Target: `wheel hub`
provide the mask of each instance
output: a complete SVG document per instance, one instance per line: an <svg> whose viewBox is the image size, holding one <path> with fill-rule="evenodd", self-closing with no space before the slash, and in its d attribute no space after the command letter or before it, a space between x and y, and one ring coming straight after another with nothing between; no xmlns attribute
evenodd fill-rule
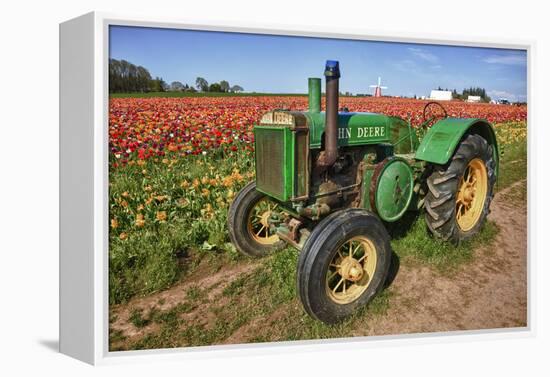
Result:
<svg viewBox="0 0 550 377"><path fill-rule="evenodd" d="M271 216L272 211L268 210L269 211L265 211L261 216L261 218L260 223L265 226L268 227L269 227L269 219Z"/></svg>
<svg viewBox="0 0 550 377"><path fill-rule="evenodd" d="M487 191L488 182L487 171L484 162L478 158L474 158L468 165L459 184L456 200L456 217L457 223L462 231L468 231L473 228L482 215Z"/></svg>
<svg viewBox="0 0 550 377"><path fill-rule="evenodd" d="M346 257L342 262L339 269L339 273L344 279L349 281L356 282L362 279L364 272L363 268L360 262L358 262L355 258L351 257Z"/></svg>

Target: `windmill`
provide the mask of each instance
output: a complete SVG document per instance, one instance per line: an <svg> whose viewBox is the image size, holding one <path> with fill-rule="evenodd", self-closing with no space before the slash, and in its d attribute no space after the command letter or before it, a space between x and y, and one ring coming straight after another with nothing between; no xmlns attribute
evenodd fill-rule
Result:
<svg viewBox="0 0 550 377"><path fill-rule="evenodd" d="M382 89L387 89L387 87L383 86L381 86L381 77L378 77L378 84L376 85L370 85L371 88L375 88L374 95L374 97L382 97Z"/></svg>

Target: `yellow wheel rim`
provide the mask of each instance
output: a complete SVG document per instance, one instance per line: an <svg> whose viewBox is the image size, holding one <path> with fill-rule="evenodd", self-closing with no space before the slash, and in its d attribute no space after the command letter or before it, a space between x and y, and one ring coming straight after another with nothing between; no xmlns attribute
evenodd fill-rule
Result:
<svg viewBox="0 0 550 377"><path fill-rule="evenodd" d="M488 181L487 170L484 162L478 158L474 158L468 165L459 183L456 201L456 220L460 229L465 232L471 230L477 223L482 215L487 194Z"/></svg>
<svg viewBox="0 0 550 377"><path fill-rule="evenodd" d="M279 241L279 237L270 228L269 219L278 206L278 204L276 204L266 198L264 198L257 202L253 209L250 212L247 220L248 230L252 238L257 242L263 245L271 245Z"/></svg>
<svg viewBox="0 0 550 377"><path fill-rule="evenodd" d="M329 265L326 275L326 291L329 298L337 304L347 304L356 300L365 292L372 280L376 269L377 261L376 249L373 243L367 237L359 236L351 239L342 244L337 250Z"/></svg>

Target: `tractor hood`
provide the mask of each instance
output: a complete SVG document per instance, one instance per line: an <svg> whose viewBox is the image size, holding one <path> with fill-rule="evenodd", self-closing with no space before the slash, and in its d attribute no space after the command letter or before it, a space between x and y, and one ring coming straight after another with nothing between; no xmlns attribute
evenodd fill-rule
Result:
<svg viewBox="0 0 550 377"><path fill-rule="evenodd" d="M374 144L389 142L395 142L398 135L395 135L397 129L406 126L406 122L400 118L387 116L382 114L362 112L340 112L337 117L338 129L337 133L338 137L338 147ZM325 124L325 112L295 112L280 110L276 110L265 113L260 122L259 126L288 127L292 130L300 129L308 131L309 137L309 147L313 149L320 149L324 140ZM402 127L391 127L398 124Z"/></svg>

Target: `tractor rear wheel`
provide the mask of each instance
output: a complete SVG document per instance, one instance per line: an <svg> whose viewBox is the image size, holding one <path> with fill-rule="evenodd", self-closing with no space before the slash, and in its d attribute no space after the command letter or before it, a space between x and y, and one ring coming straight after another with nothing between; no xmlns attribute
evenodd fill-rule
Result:
<svg viewBox="0 0 550 377"><path fill-rule="evenodd" d="M390 267L391 257L390 238L383 224L379 218L365 210L359 209L345 209L334 213L323 219L313 230L308 238L300 255L297 273L297 289L301 301L307 313L314 318L329 324L339 322L352 314L357 309L369 303L382 289Z"/></svg>
<svg viewBox="0 0 550 377"><path fill-rule="evenodd" d="M429 191L425 200L425 218L429 229L437 237L457 243L469 239L479 232L489 212L489 208L493 195L493 188L496 181L495 163L492 148L483 137L476 135L468 135L460 144L455 152L450 163L444 166L437 166L427 181Z"/></svg>
<svg viewBox="0 0 550 377"><path fill-rule="evenodd" d="M270 252L282 248L285 244L275 233L271 228L269 222L270 217L278 210L278 204L269 199L266 195L256 190L256 185L254 181L247 185L239 192L230 206L228 214L228 227L230 239L234 246L242 253L248 256L257 257L261 257L266 255Z"/></svg>

